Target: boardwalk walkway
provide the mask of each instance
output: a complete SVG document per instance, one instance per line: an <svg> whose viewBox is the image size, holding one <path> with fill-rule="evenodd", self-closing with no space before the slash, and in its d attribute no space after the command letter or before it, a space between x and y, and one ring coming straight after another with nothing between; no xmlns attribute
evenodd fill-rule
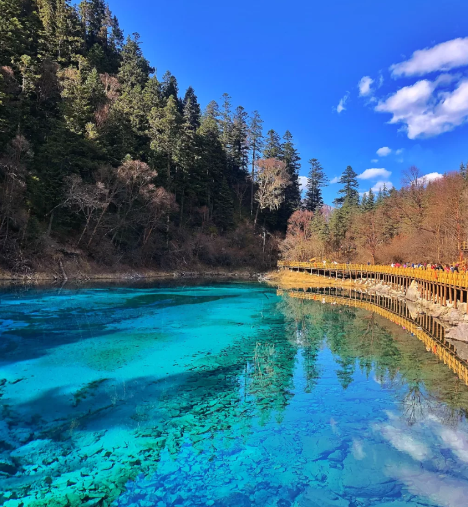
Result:
<svg viewBox="0 0 468 507"><path fill-rule="evenodd" d="M305 272L330 278L369 279L406 291L413 281L417 282L419 292L422 298L444 306L451 305L456 309L460 304L465 305L468 314L468 273L449 273L442 271L413 268L393 268L389 266L377 266L357 264L341 264L314 262L278 261L278 268Z"/></svg>

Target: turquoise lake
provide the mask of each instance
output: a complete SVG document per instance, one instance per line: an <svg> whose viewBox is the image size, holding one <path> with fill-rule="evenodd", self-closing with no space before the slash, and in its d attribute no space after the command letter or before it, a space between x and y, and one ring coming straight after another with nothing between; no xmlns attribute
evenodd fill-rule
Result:
<svg viewBox="0 0 468 507"><path fill-rule="evenodd" d="M138 285L0 289L0 506L63 506L163 507L168 506L433 507L462 507L468 505L468 388L415 338L394 324L367 311L276 295L276 290L258 283L203 283L185 285L142 284Z"/></svg>

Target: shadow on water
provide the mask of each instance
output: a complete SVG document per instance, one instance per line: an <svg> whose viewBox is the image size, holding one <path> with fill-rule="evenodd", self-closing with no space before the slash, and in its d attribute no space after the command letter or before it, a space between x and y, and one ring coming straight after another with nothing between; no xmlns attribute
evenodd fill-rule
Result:
<svg viewBox="0 0 468 507"><path fill-rule="evenodd" d="M286 296L280 297L258 285L236 284L153 290L149 295L145 289L87 290L73 294L60 306L48 292L37 292L31 300L2 318L18 323L17 336L22 334L19 322L26 322L44 343L40 351L28 351L26 338L21 348L5 352L0 369L7 379L0 383L0 491L0 506L15 498L25 498L25 506L74 505L199 505L232 506L247 505L359 507L421 505L456 507L452 501L429 500L409 483L412 467L424 467L428 479L456 470L457 489L468 476L468 443L465 418L468 405L468 389L412 336L380 316L358 308L340 307ZM86 361L77 355L76 338L66 336L75 311L85 316L85 306L93 309L84 344ZM162 328L154 318L154 309L166 319ZM122 334L123 343L116 354L116 333ZM40 305L51 306L46 313L37 312ZM69 369L75 373L65 381L63 374ZM61 311L50 320L55 307ZM163 328L166 335L155 340ZM44 335L46 329L58 336ZM135 346L144 352L135 355Z"/></svg>
<svg viewBox="0 0 468 507"><path fill-rule="evenodd" d="M154 289L146 289L150 292L141 295L141 288L133 295L131 290L103 292L101 298L96 298L96 292L92 290L80 289L62 291L53 289L47 291L27 290L27 298L24 290L15 289L0 295L0 364L37 358L49 353L51 348L102 336L133 330L136 320L149 317L152 313L161 313L172 307L191 305L201 305L237 296L228 294L219 296L173 294L165 291L154 293ZM120 327L111 329L117 320ZM66 320L66 331L62 326Z"/></svg>

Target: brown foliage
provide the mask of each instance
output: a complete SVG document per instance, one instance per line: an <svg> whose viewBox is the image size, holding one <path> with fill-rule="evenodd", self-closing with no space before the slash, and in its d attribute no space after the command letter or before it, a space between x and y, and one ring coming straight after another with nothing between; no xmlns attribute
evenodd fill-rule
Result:
<svg viewBox="0 0 468 507"><path fill-rule="evenodd" d="M450 173L437 180L427 182L416 167L411 167L405 174L404 185L401 190L393 192L370 211L355 210L348 216L345 233L336 243L336 236L330 231L321 256L341 260L346 250L345 260L360 262L390 263L395 262L431 262L450 263L459 259L461 255L461 244L468 239L468 183L460 173ZM301 232L307 221L301 211L291 217L286 238L280 247L284 258L295 260L307 260L307 257L317 255L319 240L313 232L309 238L308 233ZM334 218L339 217L338 210L334 210L327 221L331 224Z"/></svg>

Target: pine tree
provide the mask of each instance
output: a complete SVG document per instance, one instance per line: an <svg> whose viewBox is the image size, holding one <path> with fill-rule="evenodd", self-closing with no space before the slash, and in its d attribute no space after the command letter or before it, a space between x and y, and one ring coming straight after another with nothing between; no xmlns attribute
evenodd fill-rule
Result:
<svg viewBox="0 0 468 507"><path fill-rule="evenodd" d="M383 202L384 200L382 188L380 188L377 195L376 202L376 206L380 206ZM363 205L361 202L361 206Z"/></svg>
<svg viewBox="0 0 468 507"><path fill-rule="evenodd" d="M374 210L376 204L375 200L375 196L373 191L371 187L368 193L364 194L364 195L361 202L361 207L362 211L366 212Z"/></svg>
<svg viewBox="0 0 468 507"><path fill-rule="evenodd" d="M263 158L276 158L281 159L283 155L282 151L282 147L280 137L275 131L271 129L267 133L267 137L266 137L264 145Z"/></svg>
<svg viewBox="0 0 468 507"><path fill-rule="evenodd" d="M207 106L202 117L200 127L198 131L200 143L200 167L199 171L201 183L201 191L199 195L200 203L207 206L209 210L209 215L213 216L214 203L220 184L225 176L226 166L226 153L223 147L220 139L219 116L219 108L216 102L212 101Z"/></svg>
<svg viewBox="0 0 468 507"><path fill-rule="evenodd" d="M292 135L288 130L283 137L284 142L281 147L282 148L281 159L286 164L286 170L289 176L290 183L285 189L284 200L278 211L277 227L281 230L286 231L288 221L293 212L300 208L301 202L301 195L299 183L300 157L298 152L294 145Z"/></svg>
<svg viewBox="0 0 468 507"><path fill-rule="evenodd" d="M319 161L315 158L308 161L311 166L309 173L305 202L305 209L306 209L315 213L323 207L322 187L327 184L328 180L322 167Z"/></svg>
<svg viewBox="0 0 468 507"><path fill-rule="evenodd" d="M337 198L335 199L334 204L338 206L342 206L347 199L349 206L357 206L359 203L359 194L358 190L359 184L357 180L357 173L353 170L351 166L347 166L341 177L339 183L343 184L343 188L339 190L338 194L342 194Z"/></svg>
<svg viewBox="0 0 468 507"><path fill-rule="evenodd" d="M178 97L179 93L178 85L176 77L168 71L163 75L161 86L162 95L166 100L173 96L177 103L179 110L181 109L181 104Z"/></svg>
<svg viewBox="0 0 468 507"><path fill-rule="evenodd" d="M140 38L139 34L135 33L133 35L128 37L122 49L122 59L118 74L118 78L122 86L123 92L127 91L138 86L142 89L146 83L150 74L154 73L154 68L151 67L147 59L144 57L141 49L139 40Z"/></svg>
<svg viewBox="0 0 468 507"><path fill-rule="evenodd" d="M468 167L463 164L463 161L460 166L460 173L464 179L468 179Z"/></svg>
<svg viewBox="0 0 468 507"><path fill-rule="evenodd" d="M173 167L178 158L179 153L181 130L183 119L178 110L175 96L171 95L168 99L166 105L163 109L153 108L150 117L150 125L151 149L158 153L166 158L166 188L172 189Z"/></svg>
<svg viewBox="0 0 468 507"><path fill-rule="evenodd" d="M234 200L226 178L224 177L217 193L216 192L214 207L213 218L216 225L224 231L233 227L234 205Z"/></svg>
<svg viewBox="0 0 468 507"><path fill-rule="evenodd" d="M361 199L360 205L361 209L363 212L367 211L367 193L364 193Z"/></svg>
<svg viewBox="0 0 468 507"><path fill-rule="evenodd" d="M248 142L251 155L251 164L250 187L251 191L250 200L250 213L253 218L254 194L255 170L255 162L259 159L263 146L263 122L258 111L254 111L250 119L248 135Z"/></svg>
<svg viewBox="0 0 468 507"><path fill-rule="evenodd" d="M70 65L71 63L82 50L83 42L81 35L80 20L75 9L70 4L70 0L57 0L55 14L55 29L53 37L53 49L58 62L64 65Z"/></svg>
<svg viewBox="0 0 468 507"><path fill-rule="evenodd" d="M183 101L183 106L184 116L187 122L191 127L194 130L198 129L200 125L200 120L201 112L197 97L192 87L189 87L186 92Z"/></svg>
<svg viewBox="0 0 468 507"><path fill-rule="evenodd" d="M107 38L107 33L105 25L106 17L106 3L102 0L82 0L78 7L83 28L85 41L88 49L90 49L96 44L105 45Z"/></svg>
<svg viewBox="0 0 468 507"><path fill-rule="evenodd" d="M222 97L223 101L220 112L220 119L221 141L229 157L231 153L233 120L232 121L231 101L231 97L225 92Z"/></svg>
<svg viewBox="0 0 468 507"><path fill-rule="evenodd" d="M247 173L248 157L248 114L242 106L237 106L232 120L231 137L231 154L233 173L234 179L244 179Z"/></svg>

